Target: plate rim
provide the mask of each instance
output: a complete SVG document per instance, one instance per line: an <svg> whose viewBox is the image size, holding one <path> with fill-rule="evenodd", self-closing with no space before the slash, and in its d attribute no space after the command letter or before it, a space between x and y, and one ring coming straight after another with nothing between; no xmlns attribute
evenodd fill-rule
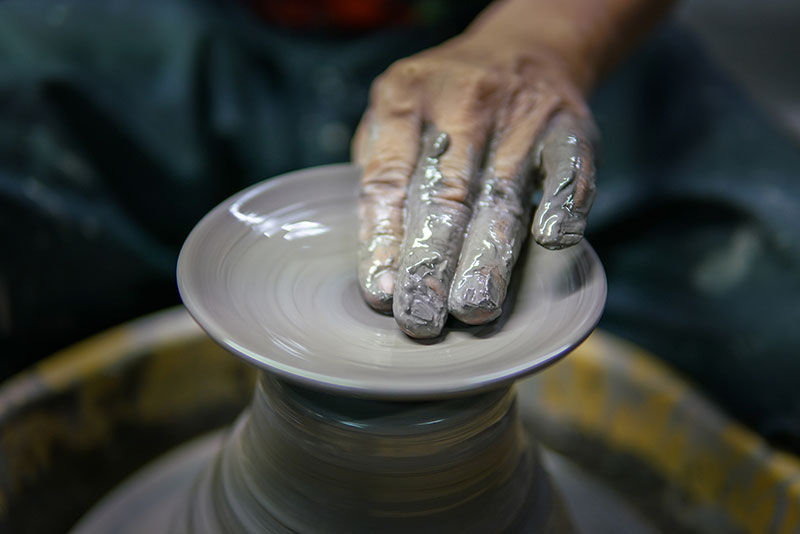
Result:
<svg viewBox="0 0 800 534"><path fill-rule="evenodd" d="M575 340L525 363L499 371L456 381L452 384L435 387L409 384L399 387L374 387L362 379L349 379L316 372L277 361L272 357L254 352L238 344L227 336L225 330L192 295L188 287L188 275L182 276L181 272L188 272L186 265L188 255L203 230L221 212L226 211L237 201L257 191L261 194L304 175L311 175L328 171L346 172L357 170L357 166L347 163L337 163L306 168L281 174L254 184L233 194L215 206L197 222L183 243L176 264L176 276L179 295L185 308L200 327L213 341L225 350L264 371L273 373L290 382L313 389L355 397L385 400L432 400L476 394L508 385L517 380L545 369L571 352L588 338L597 326L604 312L607 300L608 283L606 274L598 255L585 238L573 246L582 247L598 270L601 281L599 305L588 318L589 326L583 334Z"/></svg>

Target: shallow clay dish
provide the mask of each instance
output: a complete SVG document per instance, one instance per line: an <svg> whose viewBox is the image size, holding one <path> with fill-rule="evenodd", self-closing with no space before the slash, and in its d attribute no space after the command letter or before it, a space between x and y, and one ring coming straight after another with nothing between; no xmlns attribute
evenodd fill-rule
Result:
<svg viewBox="0 0 800 534"><path fill-rule="evenodd" d="M589 334L601 316L606 296L606 278L597 256L585 241L569 249L553 252L531 244L514 274L515 284L500 320L474 328L450 320L441 339L423 343L410 339L399 330L392 317L375 313L362 300L355 278L358 169L348 165L334 165L295 172L257 184L220 204L195 227L184 245L178 263L178 286L186 307L205 331L226 349L264 369L309 387L365 397L401 399L426 399L470 393L502 385L548 365L571 350Z"/></svg>

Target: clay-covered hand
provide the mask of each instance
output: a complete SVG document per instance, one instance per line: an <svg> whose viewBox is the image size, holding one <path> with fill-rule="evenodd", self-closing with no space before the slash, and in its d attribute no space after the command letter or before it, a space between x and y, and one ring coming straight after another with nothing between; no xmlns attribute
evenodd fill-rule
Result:
<svg viewBox="0 0 800 534"><path fill-rule="evenodd" d="M468 324L480 324L499 317L514 265L531 226L532 196L537 187L543 193L532 220L532 233L538 244L554 250L580 242L595 193L593 151L594 127L580 90L564 61L548 48L500 46L474 39L461 38L395 63L373 83L369 106L353 141L353 158L363 169L359 209L360 223L358 273L360 287L367 302L378 311L392 311L401 329L414 338L437 337L449 313Z"/></svg>

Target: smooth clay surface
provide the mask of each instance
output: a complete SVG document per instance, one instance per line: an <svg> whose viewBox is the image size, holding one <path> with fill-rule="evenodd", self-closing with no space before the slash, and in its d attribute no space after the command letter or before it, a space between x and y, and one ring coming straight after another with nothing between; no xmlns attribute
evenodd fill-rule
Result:
<svg viewBox="0 0 800 534"><path fill-rule="evenodd" d="M178 282L183 301L196 320L215 340L234 353L267 370L310 387L371 398L398 399L426 399L470 393L499 386L546 366L571 350L589 334L600 318L606 297L606 278L597 256L585 241L568 249L553 251L532 244L524 250L501 318L484 326L469 326L450 320L440 338L420 343L402 333L392 317L372 311L363 300L356 282L358 168L346 164L308 169L259 183L222 203L199 223L186 241L178 262Z"/></svg>
<svg viewBox="0 0 800 534"><path fill-rule="evenodd" d="M169 531L216 534L220 532L329 533L427 533L545 532L544 526L551 521L553 498L537 457L521 430L513 391L509 387L470 397L431 402L386 402L336 397L291 387L264 373L257 387L253 403L233 428L223 449L195 484L191 496Z"/></svg>

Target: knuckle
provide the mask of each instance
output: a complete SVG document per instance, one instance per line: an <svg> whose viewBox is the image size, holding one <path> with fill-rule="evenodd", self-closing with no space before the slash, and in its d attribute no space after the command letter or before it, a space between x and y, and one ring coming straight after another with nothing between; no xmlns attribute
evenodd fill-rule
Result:
<svg viewBox="0 0 800 534"><path fill-rule="evenodd" d="M591 142L584 136L580 134L574 129L566 133L564 142L568 145L570 145L574 152L577 156L586 160L591 160L593 151Z"/></svg>
<svg viewBox="0 0 800 534"><path fill-rule="evenodd" d="M525 120L536 114L540 115L551 111L545 108L541 95L530 87L520 83L511 86L509 90L509 116L512 122Z"/></svg>
<svg viewBox="0 0 800 534"><path fill-rule="evenodd" d="M413 169L411 162L399 159L392 158L390 159L373 159L367 165L362 176L361 183L362 189L388 187L397 189L404 188Z"/></svg>
<svg viewBox="0 0 800 534"><path fill-rule="evenodd" d="M416 110L417 106L417 100L416 96L423 78L422 70L419 66L408 63L395 63L373 81L370 91L370 105L384 113L392 115L406 115Z"/></svg>
<svg viewBox="0 0 800 534"><path fill-rule="evenodd" d="M527 196L523 194L524 186L517 180L504 180L499 179L487 181L484 186L478 201L480 207L491 207L496 210L499 210L503 214L496 219L496 224L501 225L497 228L503 227L505 220L509 217L513 218L520 217L526 212L526 200ZM501 231L498 235L504 234Z"/></svg>
<svg viewBox="0 0 800 534"><path fill-rule="evenodd" d="M387 68L386 73L387 77L399 80L415 80L419 78L424 70L423 63L416 59L405 58L394 62Z"/></svg>
<svg viewBox="0 0 800 534"><path fill-rule="evenodd" d="M380 225L391 225L402 218L402 207L405 200L405 196L403 190L398 190L392 187L379 184L362 187L359 197L360 209L365 218L371 220L381 220Z"/></svg>
<svg viewBox="0 0 800 534"><path fill-rule="evenodd" d="M444 185L436 196L445 203L455 203L459 205L466 205L468 198L468 191L463 187L456 185L452 186Z"/></svg>
<svg viewBox="0 0 800 534"><path fill-rule="evenodd" d="M507 86L505 77L491 70L471 68L467 68L462 71L459 77L458 82L463 92L466 96L468 100L478 104L494 99L506 92Z"/></svg>
<svg viewBox="0 0 800 534"><path fill-rule="evenodd" d="M470 176L468 171L462 163L458 162L443 163L439 165L442 175L442 180L437 189L435 196L440 199L464 204L468 201L470 189Z"/></svg>
<svg viewBox="0 0 800 534"><path fill-rule="evenodd" d="M412 59L403 59L395 62L388 67L373 83L373 87L380 93L397 87L404 88L410 88L416 85L425 78L426 68L420 61Z"/></svg>
<svg viewBox="0 0 800 534"><path fill-rule="evenodd" d="M523 186L520 180L516 179L509 174L504 175L497 175L495 180L487 181L487 188L491 188L488 192L496 199L509 202L517 202L521 197Z"/></svg>
<svg viewBox="0 0 800 534"><path fill-rule="evenodd" d="M496 187L501 188L514 188L518 189L518 182L522 174L522 167L525 162L523 157L519 157L510 162L510 158L503 161L496 161L494 165L494 175L496 179Z"/></svg>

